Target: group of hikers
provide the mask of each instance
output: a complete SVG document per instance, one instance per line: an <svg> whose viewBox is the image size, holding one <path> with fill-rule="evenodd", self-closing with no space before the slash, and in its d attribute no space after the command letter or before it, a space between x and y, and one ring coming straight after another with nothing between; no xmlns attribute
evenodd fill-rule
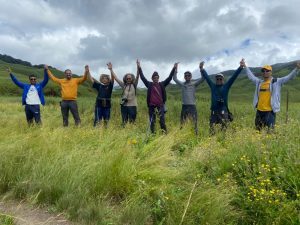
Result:
<svg viewBox="0 0 300 225"><path fill-rule="evenodd" d="M233 117L228 107L228 94L231 87L234 82L244 68L248 77L256 85L253 104L256 109L255 126L258 131L264 128L273 129L275 124L276 114L280 109L280 93L282 85L297 75L300 68L300 62L297 63L296 68L291 71L288 75L280 78L274 78L272 75L272 66L266 65L261 68L262 79L256 77L246 65L244 59L242 59L238 68L226 83L222 73L215 74L215 83L204 69L204 62L199 63L199 67L201 74L201 78L192 81L192 73L189 71L184 72L184 81L180 81L177 76L178 63L175 63L168 77L164 81L159 81L160 76L155 70L151 77L152 81L147 80L143 73L139 60L136 61L137 69L137 75L130 73L125 74L122 81L117 77L110 62L107 65L110 75L101 73L99 81L92 77L89 70L89 66L85 66L84 76L77 78L73 77L70 69L64 70L65 78L60 79L53 75L47 65L44 66L44 80L38 84L36 75L29 75L29 84L18 81L9 68L8 71L13 82L18 86L23 89L22 99L22 103L25 107L26 118L29 125L33 124L33 119L37 124L41 124L40 104L44 105L45 101L43 89L48 83L48 77L60 86L62 99L60 103L61 111L63 119L63 126L68 126L69 111L71 111L77 126L81 122L78 110L77 99L78 86L88 79L92 82L93 87L97 90L98 94L96 98L94 122L94 127L102 121L106 127L110 118L111 98L114 82L115 81L122 87L121 108L122 122L123 126L127 123L134 123L137 115L137 86L140 77L147 88L147 103L151 133L155 132L156 117L159 117L160 127L165 134L167 131L165 120L165 115L166 109L165 105L167 98L166 87L173 79L177 85L181 87L182 91L182 106L180 120L182 126L188 118L193 121L195 132L198 135L196 100L195 93L197 88L205 79L211 89L211 98L210 131L213 135L215 125L219 124L222 129L226 129L228 123L232 121Z"/></svg>

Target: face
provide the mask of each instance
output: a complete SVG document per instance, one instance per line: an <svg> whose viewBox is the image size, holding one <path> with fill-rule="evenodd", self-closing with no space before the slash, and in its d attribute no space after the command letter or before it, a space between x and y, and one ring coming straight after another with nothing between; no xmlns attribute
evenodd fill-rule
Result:
<svg viewBox="0 0 300 225"><path fill-rule="evenodd" d="M29 80L31 85L35 85L36 83L36 79L37 81L36 77L30 77Z"/></svg>
<svg viewBox="0 0 300 225"><path fill-rule="evenodd" d="M187 81L190 81L192 77L193 76L189 73L185 73L184 75L184 79Z"/></svg>
<svg viewBox="0 0 300 225"><path fill-rule="evenodd" d="M126 75L126 82L127 84L131 84L133 82L132 77L131 75Z"/></svg>
<svg viewBox="0 0 300 225"><path fill-rule="evenodd" d="M159 76L154 76L152 79L152 80L154 83L158 83L159 81Z"/></svg>
<svg viewBox="0 0 300 225"><path fill-rule="evenodd" d="M104 84L108 84L109 82L109 78L107 76L103 76L100 80L100 82Z"/></svg>
<svg viewBox="0 0 300 225"><path fill-rule="evenodd" d="M266 69L262 69L262 75L264 79L267 79L271 77L272 73L272 71Z"/></svg>
<svg viewBox="0 0 300 225"><path fill-rule="evenodd" d="M216 85L223 85L224 83L224 78L221 76L216 76Z"/></svg>
<svg viewBox="0 0 300 225"><path fill-rule="evenodd" d="M72 78L72 74L71 70L67 70L66 69L65 74L66 79L70 80Z"/></svg>

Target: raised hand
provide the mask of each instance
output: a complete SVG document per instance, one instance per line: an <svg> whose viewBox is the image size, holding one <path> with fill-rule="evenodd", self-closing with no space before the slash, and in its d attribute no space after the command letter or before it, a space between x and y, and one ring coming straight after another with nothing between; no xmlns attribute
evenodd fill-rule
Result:
<svg viewBox="0 0 300 225"><path fill-rule="evenodd" d="M112 70L112 64L113 63L109 62L107 64L109 70Z"/></svg>
<svg viewBox="0 0 300 225"><path fill-rule="evenodd" d="M174 65L174 67L176 70L176 72L178 68L178 64L181 62L176 62Z"/></svg>
<svg viewBox="0 0 300 225"><path fill-rule="evenodd" d="M10 74L12 71L10 67L9 67L5 70Z"/></svg>
<svg viewBox="0 0 300 225"><path fill-rule="evenodd" d="M204 66L204 61L203 61L201 62L200 62L199 66L200 70L202 70Z"/></svg>
<svg viewBox="0 0 300 225"><path fill-rule="evenodd" d="M300 68L300 61L298 61L296 65L299 70Z"/></svg>
<svg viewBox="0 0 300 225"><path fill-rule="evenodd" d="M46 63L44 66L44 69L48 70L48 65Z"/></svg>
<svg viewBox="0 0 300 225"><path fill-rule="evenodd" d="M240 67L241 67L245 68L246 66L244 58L242 58L240 62Z"/></svg>
<svg viewBox="0 0 300 225"><path fill-rule="evenodd" d="M85 73L89 73L89 66L87 65L85 65Z"/></svg>
<svg viewBox="0 0 300 225"><path fill-rule="evenodd" d="M137 67L140 67L140 62L138 58L136 61Z"/></svg>

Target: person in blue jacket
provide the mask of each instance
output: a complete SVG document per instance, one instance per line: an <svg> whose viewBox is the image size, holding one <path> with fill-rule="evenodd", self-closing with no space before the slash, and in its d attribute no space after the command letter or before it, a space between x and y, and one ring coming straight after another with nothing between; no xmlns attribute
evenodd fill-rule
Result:
<svg viewBox="0 0 300 225"><path fill-rule="evenodd" d="M23 83L17 80L17 79L12 73L10 68L8 68L8 71L12 80L16 85L22 89L23 89L22 100L22 105L25 105L25 113L28 124L28 125L32 125L33 123L33 119L35 120L36 124L41 124L40 105L40 104L45 105L45 100L43 92L43 88L45 87L48 82L48 77L47 72L48 71L44 70L44 79L41 83L37 83L37 77L33 74L29 75L29 84Z"/></svg>
<svg viewBox="0 0 300 225"><path fill-rule="evenodd" d="M240 61L240 66L235 72L229 79L225 84L224 77L224 75L220 73L216 74L215 77L216 82L214 83L208 75L206 71L204 69L204 62L201 62L199 66L201 74L207 82L211 90L211 107L210 126L210 130L211 134L214 134L214 125L219 124L220 124L222 130L226 129L227 125L228 122L232 121L232 115L230 112L228 108L228 94L231 87L234 82L242 70L243 68L243 58L241 62Z"/></svg>

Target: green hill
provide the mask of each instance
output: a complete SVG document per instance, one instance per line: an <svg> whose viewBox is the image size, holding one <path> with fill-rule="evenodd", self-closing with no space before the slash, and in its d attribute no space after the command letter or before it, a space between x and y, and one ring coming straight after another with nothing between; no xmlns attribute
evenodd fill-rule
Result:
<svg viewBox="0 0 300 225"><path fill-rule="evenodd" d="M31 63L5 55L0 55L0 94L6 96L15 95L19 95L23 92L12 83L5 69L9 66L17 77L19 79L24 82L28 82L28 75L33 74L37 75L39 80L43 78L43 69L41 65L31 65ZM242 72L230 92L230 98L236 101L251 101L254 91L255 86L249 81L244 72ZM282 92L283 98L285 98L287 89L289 91L290 101L295 102L300 102L300 95L296 93L300 88L299 76L292 81L286 84ZM272 65L274 77L280 77L288 74L296 66L296 61L283 63ZM89 82L86 82L79 87L78 96L96 96ZM205 83L198 87L197 97L200 99L209 101L209 86ZM59 87L50 80L44 91L46 96L52 95L56 96L60 95ZM169 98L181 98L180 88L178 88L175 84L171 84L167 89ZM59 77L63 77L63 72L51 67L52 72ZM226 78L233 74L234 70L222 71ZM260 68L256 67L257 68L251 68L255 74L259 74ZM140 89L138 93L144 95L145 89Z"/></svg>

